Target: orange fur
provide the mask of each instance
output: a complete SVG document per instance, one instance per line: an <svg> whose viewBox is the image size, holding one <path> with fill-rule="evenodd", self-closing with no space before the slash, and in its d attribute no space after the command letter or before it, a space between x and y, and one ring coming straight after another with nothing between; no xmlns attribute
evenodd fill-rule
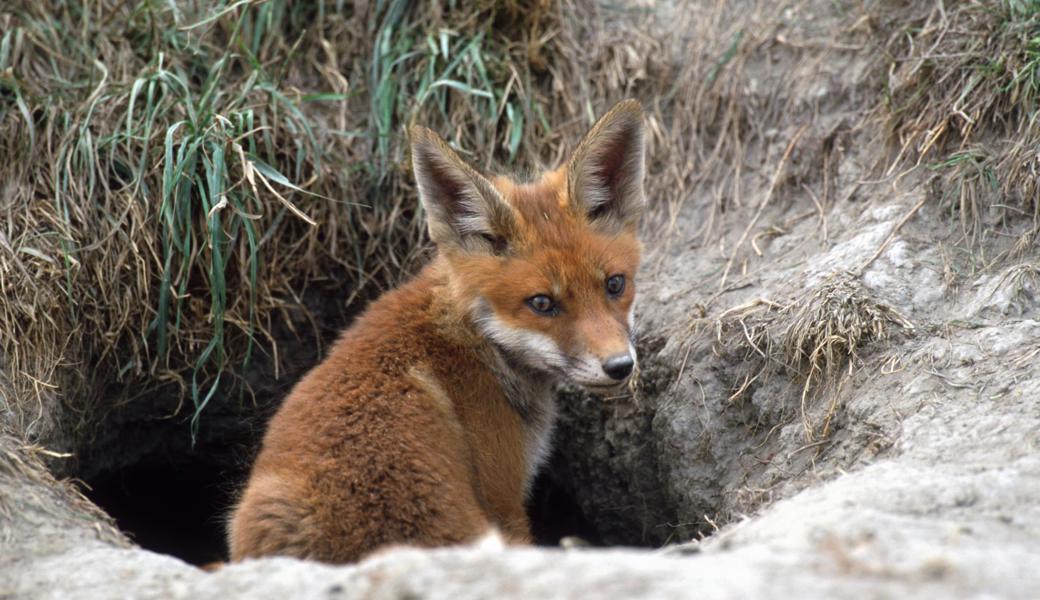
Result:
<svg viewBox="0 0 1040 600"><path fill-rule="evenodd" d="M434 546L472 541L497 528L510 543L528 543L531 535L523 504L532 477L544 457L555 413L548 382L568 372L539 371L537 348L552 348L550 360L568 367L580 358L586 372L618 352L630 352L630 315L640 250L632 222L596 216L609 209L621 216L634 209L604 203L598 212L583 204L573 171L581 167L598 176L608 202L642 201L642 197L614 199L615 169L639 167L638 180L641 189L641 155L624 144L642 144L639 105L624 102L596 125L608 133L579 147L605 148L588 160L581 157L527 185L504 178L485 180L430 134L418 130L412 135L418 153L416 170L439 255L414 280L376 300L332 348L328 357L297 384L270 424L250 478L229 524L231 560L268 555L286 555L332 562L353 562L380 548L397 544ZM551 294L562 308L557 316L537 314L526 301L536 294ZM604 280L618 273L629 282L622 295L607 296ZM509 348L513 336L535 345L536 350ZM470 201L482 211L474 221L472 206L457 207ZM490 327L507 341L488 339ZM607 128L629 126L619 134Z"/></svg>

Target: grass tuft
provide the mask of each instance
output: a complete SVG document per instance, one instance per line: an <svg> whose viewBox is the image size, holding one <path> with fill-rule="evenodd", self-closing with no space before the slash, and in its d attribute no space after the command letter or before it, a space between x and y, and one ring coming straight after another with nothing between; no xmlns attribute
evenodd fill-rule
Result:
<svg viewBox="0 0 1040 600"><path fill-rule="evenodd" d="M437 130L481 168L525 173L560 163L598 113L624 97L640 97L647 108L650 152L648 192L667 225L688 198L710 197L714 216L724 210L722 197L704 190L728 186L738 198L743 142L756 134L741 73L748 55L774 33L727 26L737 9L725 6L656 10L584 0L480 0L471 3L419 4L396 0L365 4L338 2L298 3L280 0L162 3L112 0L20 2L0 8L0 152L15 159L0 165L0 353L8 386L3 407L31 440L48 440L61 424L35 417L55 397L85 430L114 406L172 384L189 403L193 434L210 402L241 382L257 352L270 353L276 371L281 361L273 328L308 313L301 300L306 289L345 290L345 304L369 288L391 286L411 273L425 241L408 167L406 127L418 121Z"/></svg>
<svg viewBox="0 0 1040 600"><path fill-rule="evenodd" d="M910 17L908 25L896 29L885 51L891 56L885 103L879 110L899 151L893 166L923 164L946 175L941 196L945 205L958 216L965 239L978 244L987 231L995 230L1020 236L1020 246L1032 244L1040 231L1040 173L1037 169L1037 149L1040 144L1037 108L1040 101L1040 3L1035 0L974 0L955 4L923 3L924 11ZM1023 217L1030 225L1025 229L1010 227L1009 222L1021 222Z"/></svg>
<svg viewBox="0 0 1040 600"><path fill-rule="evenodd" d="M895 309L877 300L864 289L855 273L835 271L783 304L762 299L726 311L715 320L716 342L726 353L739 356L757 366L745 376L744 383L729 400L738 399L752 382L779 369L797 377L802 385L799 410L806 438L810 442L827 437L837 406L837 393L832 391L834 399L821 418L812 418L811 403L815 394L860 363L859 352L870 344L886 342L896 331L912 331L913 325Z"/></svg>
<svg viewBox="0 0 1040 600"><path fill-rule="evenodd" d="M102 390L117 382L129 395L177 381L191 401L191 430L194 437L203 410L221 386L246 372L259 342L270 352L272 320L282 311L299 307L300 290L313 281L336 287L329 275L339 274L356 289L390 279L385 264L397 262L402 240L418 241L418 229L402 216L402 197L388 196L366 205L377 182L350 169L350 161L364 160L364 130L349 134L336 119L349 111L350 89L333 67L310 69L328 35L340 31L346 17L314 14L312 8L289 2L227 2L214 5L109 2L17 2L0 13L0 154L23 158L0 165L5 192L0 200L0 332L0 349L16 388L4 401L30 436L44 436L17 406L40 393L38 381L61 395L63 403L86 424L120 399L101 399ZM314 31L300 26L319 19Z"/></svg>
<svg viewBox="0 0 1040 600"><path fill-rule="evenodd" d="M1011 302L1028 306L1040 300L1040 264L1029 262L1014 265L1004 270L1001 274L999 280L990 295L999 290L1006 290Z"/></svg>

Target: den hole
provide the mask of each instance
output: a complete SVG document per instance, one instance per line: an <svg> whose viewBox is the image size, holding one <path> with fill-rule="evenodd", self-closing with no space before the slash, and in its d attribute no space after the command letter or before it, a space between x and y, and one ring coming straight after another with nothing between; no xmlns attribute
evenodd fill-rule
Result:
<svg viewBox="0 0 1040 600"><path fill-rule="evenodd" d="M242 443L232 444L222 449L207 443L205 450L187 448L174 438L187 436L187 424L171 422L169 428L161 434L171 437L169 446L178 449L173 452L161 449L125 464L109 459L110 466L84 480L86 495L112 517L120 529L136 543L146 549L175 556L191 564L200 565L227 559L224 532L225 517L247 472L243 465L248 464L245 447L250 432L243 432ZM578 538L592 545L600 545L601 541L593 525L583 513L574 497L545 473L536 480L528 506L533 535L537 545L556 546L564 538Z"/></svg>
<svg viewBox="0 0 1040 600"><path fill-rule="evenodd" d="M136 543L152 551L169 554L198 565L226 559L224 524L235 497L244 483L267 422L295 381L320 360L322 353L357 313L365 300L346 308L329 299L347 297L348 289L329 294L314 290L304 296L306 305L320 325L316 330L299 314L293 323L281 323L275 333L283 356L294 356L295 366L283 367L277 381L273 376L273 366L264 359L271 354L260 352L247 377L254 394L245 400L237 395L215 398L205 414L195 444L191 442L189 425L185 418L168 416L177 411L177 389L162 390L111 411L79 454L82 460L72 474L84 483L84 494L113 518L120 529ZM533 536L538 545L557 545L562 538L575 537L598 546L602 538L558 474L545 472L536 479L528 504Z"/></svg>
<svg viewBox="0 0 1040 600"><path fill-rule="evenodd" d="M225 553L222 526L224 513L230 498L222 470L200 456L155 458L102 474L88 482L88 497L114 518L119 528L136 543L149 550L175 556L189 563L200 565L225 559Z"/></svg>

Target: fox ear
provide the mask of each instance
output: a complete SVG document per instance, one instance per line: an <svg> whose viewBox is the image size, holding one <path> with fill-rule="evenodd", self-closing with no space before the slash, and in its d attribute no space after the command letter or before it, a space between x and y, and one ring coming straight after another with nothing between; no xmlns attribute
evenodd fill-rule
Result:
<svg viewBox="0 0 1040 600"><path fill-rule="evenodd" d="M501 254L506 251L515 223L513 211L489 180L467 164L433 131L421 127L413 127L410 132L413 168L421 202L426 212L430 237L441 249L454 248L468 253Z"/></svg>
<svg viewBox="0 0 1040 600"><path fill-rule="evenodd" d="M568 192L571 204L582 213L593 225L614 233L636 226L644 209L645 201L643 188L644 174L644 128L642 106L635 100L626 100L617 104L595 123L579 144L568 164Z"/></svg>

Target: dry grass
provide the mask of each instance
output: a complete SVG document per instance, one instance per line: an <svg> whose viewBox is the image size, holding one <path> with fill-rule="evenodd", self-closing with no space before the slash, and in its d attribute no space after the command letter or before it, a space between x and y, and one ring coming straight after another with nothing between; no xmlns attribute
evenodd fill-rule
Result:
<svg viewBox="0 0 1040 600"><path fill-rule="evenodd" d="M1027 262L1014 265L1004 270L1000 276L990 295L992 296L997 290L1007 290L1010 301L1021 306L1027 306L1040 300L1040 263Z"/></svg>
<svg viewBox="0 0 1040 600"><path fill-rule="evenodd" d="M101 397L116 388L138 392L172 381L190 402L194 425L215 391L236 384L256 352L275 352L272 328L303 309L301 299L307 286L348 291L344 303L368 287L397 283L416 266L425 241L408 171L404 132L409 124L423 122L444 135L484 169L525 173L559 163L599 112L624 96L643 100L648 112L648 195L655 202L650 237L668 244L681 206L692 203L703 218L699 232L680 241L694 245L714 243L727 234L720 223L757 205L760 211L781 187L811 181L819 189L821 219L829 200L828 135L812 128L790 140L782 159L769 156L778 133L768 129L811 107L791 107L808 82L775 74L748 73L757 52L783 53L821 43L832 52L859 52L888 30L900 28L885 48L892 57L888 104L882 114L904 157L915 162L947 159L987 141L981 132L1004 129L1022 133L981 160L993 172L1006 200L990 204L1035 211L1035 173L1025 173L1036 128L1027 127L1037 89L1028 67L1035 58L1035 3L1002 1L999 12L981 10L981 1L946 10L938 2L910 22L875 28L877 8L828 6L836 31L807 31L805 40L794 39L785 8L775 3L656 3L650 1L621 5L590 0L478 0L470 3L214 2L10 2L0 11L0 339L7 391L3 410L35 439L48 439L46 419L37 419L47 395L59 397L68 414L88 426L122 398ZM777 166L767 199L749 197L750 164ZM982 183L962 186L965 207L981 205ZM1001 56L1000 69L980 67L981 56ZM741 247L726 249L735 272Z"/></svg>
<svg viewBox="0 0 1040 600"><path fill-rule="evenodd" d="M649 113L650 193L659 225L669 226L688 198L707 198L710 214L704 235L727 205L739 205L743 146L778 108L747 102L743 70L747 57L772 34L780 8L765 2L744 6L621 6L582 0L516 0L417 5L399 0L367 4L286 2L152 3L105 0L97 2L14 2L0 11L0 156L21 158L0 165L0 348L5 376L3 411L32 439L52 439L60 428L89 427L112 406L157 385L175 383L189 402L193 428L216 391L236 385L256 351L277 352L271 330L291 312L305 311L300 300L307 286L360 291L397 282L415 267L424 238L411 185L404 132L413 121L433 126L484 168L527 172L559 163L599 112L622 97L642 98ZM54 411L47 399L56 397L64 407L64 423L38 417Z"/></svg>
<svg viewBox="0 0 1040 600"><path fill-rule="evenodd" d="M292 16L284 4L206 8L108 2L85 4L24 2L5 9L0 68L4 101L0 115L0 147L4 156L23 158L0 165L5 188L0 207L0 330L5 333L0 347L15 382L14 402L39 395L40 384L60 391L67 407L85 423L96 416L97 393L114 380L129 388L176 380L193 400L196 418L221 383L249 362L255 343L269 337L271 318L294 300L305 281L320 280L338 268L360 286L378 275L387 239L416 237L393 222L402 202L389 195L364 209L371 230L364 229L359 202L368 202L373 183L351 171L347 159L357 152L350 135L334 126L330 114L350 99L343 82L302 76L284 60L304 43L278 27Z"/></svg>
<svg viewBox="0 0 1040 600"><path fill-rule="evenodd" d="M811 442L827 437L837 405L838 389L831 390L832 401L819 418L814 418L811 404L820 391L860 364L859 352L870 344L886 342L896 331L913 329L913 325L896 310L871 296L864 288L854 273L836 271L782 304L762 299L726 311L714 320L717 350L740 358L753 366L729 400L738 400L755 380L780 370L799 378L802 387L799 410L807 441Z"/></svg>
<svg viewBox="0 0 1040 600"><path fill-rule="evenodd" d="M897 27L885 50L891 57L885 102L878 110L899 150L892 167L924 164L944 174L941 196L960 221L962 232L971 244L979 244L987 232L1011 233L1020 237L1010 254L1020 255L1033 245L1040 230L1040 163L1037 149L1040 144L1037 105L1040 95L1040 4L1033 0L974 0L957 3L921 3L903 27ZM1013 226L1026 221L1027 228Z"/></svg>

